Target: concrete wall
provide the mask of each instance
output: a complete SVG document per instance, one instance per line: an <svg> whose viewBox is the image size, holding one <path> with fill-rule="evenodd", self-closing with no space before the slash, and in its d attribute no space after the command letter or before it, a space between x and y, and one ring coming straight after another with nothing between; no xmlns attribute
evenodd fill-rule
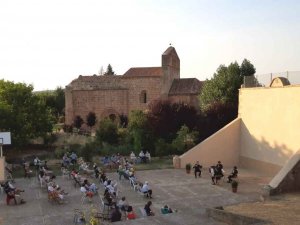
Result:
<svg viewBox="0 0 300 225"><path fill-rule="evenodd" d="M275 175L288 160L288 159L300 149L300 132L299 128L300 112L300 86L284 86L286 87L266 88L250 88L240 89L239 98L239 117L242 118L241 125L241 166L256 168Z"/></svg>
<svg viewBox="0 0 300 225"><path fill-rule="evenodd" d="M239 160L240 148L240 125L242 119L238 118L233 121L208 138L199 144L197 145L187 152L179 157L180 161L180 167L185 168L186 163L190 163L194 164L198 160L204 167L208 167L216 164L219 159L225 167L231 167L238 164Z"/></svg>

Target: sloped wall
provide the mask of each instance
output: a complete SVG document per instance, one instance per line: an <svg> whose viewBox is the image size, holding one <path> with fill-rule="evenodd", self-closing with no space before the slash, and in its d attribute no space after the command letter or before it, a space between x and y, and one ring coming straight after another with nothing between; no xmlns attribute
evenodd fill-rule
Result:
<svg viewBox="0 0 300 225"><path fill-rule="evenodd" d="M208 167L216 164L219 159L225 167L231 167L238 164L239 160L240 148L240 125L242 119L238 118L233 121L202 142L191 149L179 157L179 164L177 164L177 167L185 168L185 165L188 163L194 164L198 160L203 167Z"/></svg>

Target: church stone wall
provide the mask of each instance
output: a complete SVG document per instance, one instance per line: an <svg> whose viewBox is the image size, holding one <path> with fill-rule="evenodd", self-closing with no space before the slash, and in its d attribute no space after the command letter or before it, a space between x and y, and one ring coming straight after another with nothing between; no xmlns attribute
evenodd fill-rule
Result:
<svg viewBox="0 0 300 225"><path fill-rule="evenodd" d="M127 114L128 110L128 90L124 89L120 89L118 90L91 90L87 91L83 90L79 90L73 91L73 96L74 112L76 112L75 116L79 115L85 120L89 112L94 112L96 115L98 121L102 119L109 113L123 114Z"/></svg>
<svg viewBox="0 0 300 225"><path fill-rule="evenodd" d="M162 90L161 79L158 77L136 77L132 78L123 78L123 82L124 86L128 87L128 113L133 110L145 110L149 107L148 106L151 101L159 99L161 95L161 88ZM141 95L142 91L146 91L147 98L147 102L143 103Z"/></svg>

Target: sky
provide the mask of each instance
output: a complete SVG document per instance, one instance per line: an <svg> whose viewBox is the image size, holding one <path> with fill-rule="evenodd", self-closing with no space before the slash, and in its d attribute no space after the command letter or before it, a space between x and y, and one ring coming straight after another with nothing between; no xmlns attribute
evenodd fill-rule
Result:
<svg viewBox="0 0 300 225"><path fill-rule="evenodd" d="M252 62L256 68L257 74L286 71L300 71L300 1L284 0L168 0L39 0L1 0L0 5L0 79L26 83L34 85L34 90L52 90L59 86L64 87L80 75L90 75L97 74L102 66L106 70L107 64L111 64L116 74L122 75L131 67L140 67L161 66L161 54L168 48L170 43L175 47L181 62L181 78L195 77L201 80L210 79L221 63L227 65L232 62L236 61L240 64L245 57Z"/></svg>

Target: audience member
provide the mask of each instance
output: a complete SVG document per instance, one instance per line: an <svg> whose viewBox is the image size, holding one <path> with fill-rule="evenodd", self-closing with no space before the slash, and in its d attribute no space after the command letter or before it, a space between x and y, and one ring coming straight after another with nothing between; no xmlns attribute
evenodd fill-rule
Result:
<svg viewBox="0 0 300 225"><path fill-rule="evenodd" d="M145 194L147 194L147 198L148 197L152 198L152 191L149 186L148 183L148 181L145 181L144 185L142 186L141 191L142 192Z"/></svg>
<svg viewBox="0 0 300 225"><path fill-rule="evenodd" d="M152 202L150 201L148 201L144 208L145 212L146 212L147 216L154 216L154 211L153 213L150 207L152 204Z"/></svg>
<svg viewBox="0 0 300 225"><path fill-rule="evenodd" d="M136 219L136 216L134 212L133 213L133 209L132 206L128 206L128 208L127 213L128 211L127 215L127 219L131 220L132 219Z"/></svg>

